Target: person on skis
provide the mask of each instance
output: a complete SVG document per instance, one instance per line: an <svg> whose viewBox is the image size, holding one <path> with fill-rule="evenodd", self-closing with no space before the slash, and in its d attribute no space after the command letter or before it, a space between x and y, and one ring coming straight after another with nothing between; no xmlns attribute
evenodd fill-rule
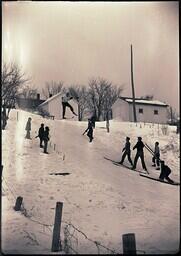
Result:
<svg viewBox="0 0 181 256"><path fill-rule="evenodd" d="M71 110L73 114L77 116L77 115L74 111L73 107L67 102L72 99L74 98L69 94L71 93L67 92L62 98L62 107L63 111L62 116L63 119L66 119L65 115L66 109L66 107L70 108L70 110Z"/></svg>
<svg viewBox="0 0 181 256"><path fill-rule="evenodd" d="M47 126L46 125L45 130L43 134L44 148L44 153L48 154L47 150L49 138L49 127Z"/></svg>
<svg viewBox="0 0 181 256"><path fill-rule="evenodd" d="M169 183L174 183L174 181L168 177L171 173L171 169L166 165L165 166L165 162L161 160L160 162L161 166L161 170L159 178L161 181L164 181L165 178Z"/></svg>
<svg viewBox="0 0 181 256"><path fill-rule="evenodd" d="M25 138L28 139L32 139L30 138L31 124L31 119L32 121L31 117L29 117L27 123L26 124L25 131L26 129L26 134Z"/></svg>
<svg viewBox="0 0 181 256"><path fill-rule="evenodd" d="M155 142L154 156L152 158L153 165L152 166L156 167L156 170L160 170L160 155L159 142Z"/></svg>
<svg viewBox="0 0 181 256"><path fill-rule="evenodd" d="M90 118L89 120L88 118L88 128L84 131L83 136L87 131L87 135L89 138L89 142L92 142L93 138L93 123Z"/></svg>
<svg viewBox="0 0 181 256"><path fill-rule="evenodd" d="M39 137L40 141L40 148L43 148L42 141L43 143L44 131L44 124L42 123L39 129L38 134L35 138Z"/></svg>
<svg viewBox="0 0 181 256"><path fill-rule="evenodd" d="M124 152L122 156L122 158L120 162L118 163L123 164L125 158L127 155L128 160L133 167L133 164L131 158L131 151L130 147L131 145L129 141L130 141L130 138L128 137L126 137L126 141L125 146L122 151L123 152Z"/></svg>
<svg viewBox="0 0 181 256"><path fill-rule="evenodd" d="M145 171L147 171L147 170L144 159L144 151L143 153L144 143L142 142L142 138L140 137L138 137L138 141L134 147L133 146L133 151L136 147L137 148L137 152L135 157L133 166L132 168L133 170L137 168L136 167L138 159L139 157L141 160L142 166Z"/></svg>

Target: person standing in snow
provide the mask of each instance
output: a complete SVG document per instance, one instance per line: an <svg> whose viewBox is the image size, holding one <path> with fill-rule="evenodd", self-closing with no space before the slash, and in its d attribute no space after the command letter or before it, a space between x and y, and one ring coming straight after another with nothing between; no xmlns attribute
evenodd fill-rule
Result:
<svg viewBox="0 0 181 256"><path fill-rule="evenodd" d="M133 170L137 168L136 167L138 159L139 157L141 160L142 166L145 171L147 171L147 170L144 159L144 151L143 153L144 143L142 142L142 138L140 137L138 137L138 141L134 147L133 146L133 151L136 147L137 148L137 152L135 157L133 166L132 168Z"/></svg>
<svg viewBox="0 0 181 256"><path fill-rule="evenodd" d="M40 129L39 127L38 136L37 134L36 138L39 137L40 141L40 148L43 148L42 141L43 143L44 131L44 125L42 122Z"/></svg>
<svg viewBox="0 0 181 256"><path fill-rule="evenodd" d="M161 164L161 172L159 178L162 182L165 178L169 183L173 183L175 182L168 177L170 175L171 171L171 170L166 164L165 166L165 162L161 160L160 162Z"/></svg>
<svg viewBox="0 0 181 256"><path fill-rule="evenodd" d="M96 117L97 116L93 115L92 116L90 119L92 123L93 128L95 128L95 125Z"/></svg>
<svg viewBox="0 0 181 256"><path fill-rule="evenodd" d="M155 144L154 155L152 159L153 165L152 166L156 167L156 170L160 170L160 155L159 142L155 142Z"/></svg>
<svg viewBox="0 0 181 256"><path fill-rule="evenodd" d="M126 137L126 141L125 146L122 151L123 152L124 150L124 153L123 153L121 161L118 163L123 164L125 158L127 155L128 160L133 167L133 165L130 155L131 157L131 151L130 147L131 145L129 141L130 141L130 138L128 137Z"/></svg>
<svg viewBox="0 0 181 256"><path fill-rule="evenodd" d="M89 138L89 142L92 142L93 138L93 124L91 120L92 119L88 119L88 128L84 131L83 136L87 131L87 135Z"/></svg>
<svg viewBox="0 0 181 256"><path fill-rule="evenodd" d="M49 138L49 127L47 126L46 125L45 130L43 134L44 148L44 153L48 154L47 150Z"/></svg>
<svg viewBox="0 0 181 256"><path fill-rule="evenodd" d="M73 114L77 116L76 112L75 114L73 107L67 102L73 98L68 91L65 96L62 97L62 106L63 110L62 117L64 119L66 119L65 115L66 109L66 107L69 107Z"/></svg>
<svg viewBox="0 0 181 256"><path fill-rule="evenodd" d="M25 138L28 139L32 139L30 138L31 124L31 117L29 117L27 122L26 125L25 129L27 133L26 134Z"/></svg>

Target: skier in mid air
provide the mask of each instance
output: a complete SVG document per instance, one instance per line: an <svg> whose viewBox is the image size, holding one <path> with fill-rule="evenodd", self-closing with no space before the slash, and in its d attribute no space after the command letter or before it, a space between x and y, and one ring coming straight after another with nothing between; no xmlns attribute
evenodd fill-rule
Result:
<svg viewBox="0 0 181 256"><path fill-rule="evenodd" d="M67 92L65 95L65 96L62 97L62 106L63 110L62 117L64 119L66 119L65 115L66 109L66 107L69 107L72 112L76 117L77 115L74 111L73 107L67 102L72 99L74 98L69 94L71 93Z"/></svg>

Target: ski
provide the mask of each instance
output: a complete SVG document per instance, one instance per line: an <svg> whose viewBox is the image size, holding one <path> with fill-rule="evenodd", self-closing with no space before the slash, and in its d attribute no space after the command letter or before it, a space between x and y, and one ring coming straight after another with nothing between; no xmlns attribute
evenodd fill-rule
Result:
<svg viewBox="0 0 181 256"><path fill-rule="evenodd" d="M180 183L174 181L174 183L169 183L169 182L164 180L160 180L159 178L154 177L143 174L138 174L142 177L143 177L156 181L163 183L169 184L172 185L180 185Z"/></svg>
<svg viewBox="0 0 181 256"><path fill-rule="evenodd" d="M66 117L59 120L70 120L74 118L74 116L70 117Z"/></svg>
<svg viewBox="0 0 181 256"><path fill-rule="evenodd" d="M132 167L129 167L123 164L121 164L118 162L109 158L105 157L103 158L110 161L115 165L117 166L121 166L124 167L134 172L143 173L144 174L148 174L148 172L141 171L134 169L134 170L130 168Z"/></svg>

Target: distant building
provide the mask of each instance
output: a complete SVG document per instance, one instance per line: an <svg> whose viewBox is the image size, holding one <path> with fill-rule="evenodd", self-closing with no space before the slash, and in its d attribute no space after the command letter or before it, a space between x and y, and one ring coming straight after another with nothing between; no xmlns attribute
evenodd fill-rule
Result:
<svg viewBox="0 0 181 256"><path fill-rule="evenodd" d="M45 101L46 100L41 100L40 98L40 94L37 94L37 98L25 98L21 95L18 95L18 97L16 97L15 106L21 109L28 110L36 110L39 105Z"/></svg>
<svg viewBox="0 0 181 256"><path fill-rule="evenodd" d="M157 100L149 100L137 98L135 100L136 114L137 118L137 122L144 122L157 123L166 124L167 122L167 109L168 105L167 104ZM128 97L120 97L114 104L112 108L112 113L113 119L118 120L134 122L133 113L133 99Z"/></svg>
<svg viewBox="0 0 181 256"><path fill-rule="evenodd" d="M50 97L45 101L41 104L39 105L38 109L43 111L49 115L54 117L56 119L62 119L62 96L63 96L62 92L60 92L55 95ZM75 116L73 114L69 108L67 106L66 109L65 117L70 118L74 116L72 120L78 120L78 117ZM78 105L76 101L72 99L72 100L69 101L69 103L74 109L75 113L79 114L78 113Z"/></svg>

